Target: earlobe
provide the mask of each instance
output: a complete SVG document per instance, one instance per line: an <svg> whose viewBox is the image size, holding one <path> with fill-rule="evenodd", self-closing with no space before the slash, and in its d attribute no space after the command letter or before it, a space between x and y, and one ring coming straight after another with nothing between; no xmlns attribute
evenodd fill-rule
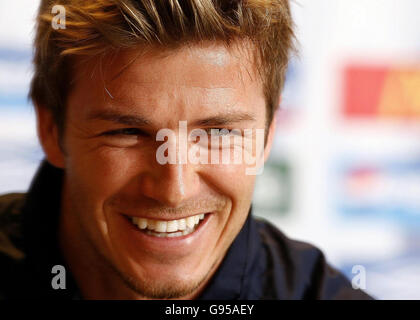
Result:
<svg viewBox="0 0 420 320"><path fill-rule="evenodd" d="M36 112L38 137L42 147L46 156L47 161L53 165L60 168L64 168L64 156L63 152L60 147L59 142L59 137L57 124L55 122L52 115L52 112L43 107L37 106L35 108Z"/></svg>

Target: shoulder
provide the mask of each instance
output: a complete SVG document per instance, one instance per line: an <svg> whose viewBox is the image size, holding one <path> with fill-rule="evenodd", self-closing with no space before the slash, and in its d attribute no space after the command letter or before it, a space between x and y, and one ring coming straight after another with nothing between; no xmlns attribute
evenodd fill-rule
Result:
<svg viewBox="0 0 420 320"><path fill-rule="evenodd" d="M25 193L12 193L10 194L0 195L0 299L5 297L4 294L8 291L9 283L13 281L13 275L20 267L24 259L22 225L22 210L25 198ZM6 290L5 292L1 291Z"/></svg>
<svg viewBox="0 0 420 320"><path fill-rule="evenodd" d="M11 193L11 194L0 195L0 253L10 256L11 258L18 259L23 256L22 249L22 210L25 198L25 193Z"/></svg>
<svg viewBox="0 0 420 320"><path fill-rule="evenodd" d="M265 292L266 298L279 299L373 299L368 295L360 290L353 289L349 280L339 271L330 265L326 260L325 256L321 250L315 246L309 243L292 239L288 237L280 230L267 220L259 217L255 219L258 232L260 236L265 253L267 262L266 271L266 285Z"/></svg>

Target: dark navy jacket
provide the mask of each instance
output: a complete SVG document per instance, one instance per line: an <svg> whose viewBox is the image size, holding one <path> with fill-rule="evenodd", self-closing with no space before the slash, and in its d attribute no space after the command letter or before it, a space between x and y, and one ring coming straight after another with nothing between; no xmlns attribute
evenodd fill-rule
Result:
<svg viewBox="0 0 420 320"><path fill-rule="evenodd" d="M373 299L368 295L359 289L353 289L348 279L327 263L323 254L319 249L307 243L290 239L269 222L253 216L251 209L247 220L229 249L222 263L199 299ZM0 196L0 298L40 298L63 299L81 299L80 293L60 253L57 234L63 172L44 161L40 167L27 194L16 193ZM51 272L53 265L62 265L66 267L67 273L66 290L54 290L50 284L53 276Z"/></svg>

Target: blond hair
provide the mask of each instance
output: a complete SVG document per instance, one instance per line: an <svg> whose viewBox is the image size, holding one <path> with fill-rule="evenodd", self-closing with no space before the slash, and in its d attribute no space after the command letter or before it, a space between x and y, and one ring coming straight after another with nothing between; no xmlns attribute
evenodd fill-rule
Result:
<svg viewBox="0 0 420 320"><path fill-rule="evenodd" d="M60 130L63 128L66 102L70 79L71 58L77 56L95 56L117 49L131 48L143 45L160 45L166 47L181 46L186 43L209 40L222 42L228 45L235 40L250 40L255 50L255 63L261 77L267 106L267 123L271 123L273 115L278 106L290 54L294 49L294 38L293 25L288 0L61 0L57 2L49 0L42 0L40 6L37 18L36 35L34 43L34 72L29 95L35 105L47 108L51 111ZM65 8L66 24L64 29L52 28L53 17L52 8L58 4Z"/></svg>

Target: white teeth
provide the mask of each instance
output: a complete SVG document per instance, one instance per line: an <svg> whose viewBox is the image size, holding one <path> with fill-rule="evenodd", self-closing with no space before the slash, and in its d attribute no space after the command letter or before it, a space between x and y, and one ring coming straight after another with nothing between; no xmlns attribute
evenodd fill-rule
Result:
<svg viewBox="0 0 420 320"><path fill-rule="evenodd" d="M195 224L195 220L194 216L191 216L186 219L186 223L187 227L192 228L193 228Z"/></svg>
<svg viewBox="0 0 420 320"><path fill-rule="evenodd" d="M146 233L159 237L175 237L188 234L194 231L199 222L205 218L205 214L199 214L191 217L181 219L168 221L160 220L149 219L136 217L132 217L133 224L137 225L140 230L146 231Z"/></svg>
<svg viewBox="0 0 420 320"><path fill-rule="evenodd" d="M167 224L166 232L173 232L178 230L178 221L176 220L171 220L173 221L168 221Z"/></svg>
<svg viewBox="0 0 420 320"><path fill-rule="evenodd" d="M195 230L193 229L188 229L190 228L187 229L182 232L182 235L185 235L189 234Z"/></svg>
<svg viewBox="0 0 420 320"><path fill-rule="evenodd" d="M186 219L181 219L177 220L178 222L178 230L182 230L181 231L186 229L187 228L186 223Z"/></svg>
<svg viewBox="0 0 420 320"><path fill-rule="evenodd" d="M185 230L181 232L182 231L170 233L165 233L167 232L160 233L149 230L145 230L145 232L149 235L155 236L158 237L176 237L189 234L193 232L196 229L189 229L189 228Z"/></svg>
<svg viewBox="0 0 420 320"><path fill-rule="evenodd" d="M157 221L155 220L151 220L147 219L147 229L151 230L155 230L156 224Z"/></svg>
<svg viewBox="0 0 420 320"><path fill-rule="evenodd" d="M139 218L137 224L140 229L146 229L148 225L147 219L141 218Z"/></svg>
<svg viewBox="0 0 420 320"><path fill-rule="evenodd" d="M182 234L182 232L175 232L171 233L169 233L168 232L167 237L175 237L183 235Z"/></svg>
<svg viewBox="0 0 420 320"><path fill-rule="evenodd" d="M165 221L156 221L156 225L155 230L157 232L166 232L167 226L167 222Z"/></svg>

